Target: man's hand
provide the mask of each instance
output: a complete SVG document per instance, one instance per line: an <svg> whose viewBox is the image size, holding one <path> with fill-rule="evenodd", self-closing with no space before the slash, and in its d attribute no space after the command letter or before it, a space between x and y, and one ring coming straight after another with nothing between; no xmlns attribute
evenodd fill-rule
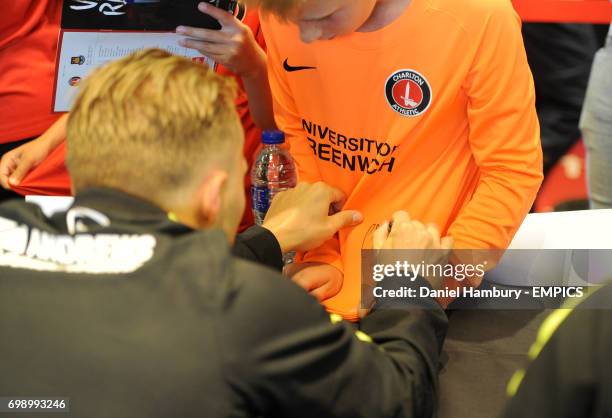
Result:
<svg viewBox="0 0 612 418"><path fill-rule="evenodd" d="M319 300L323 301L336 295L341 290L343 281L343 273L336 268L328 264L322 263L301 263L303 264L289 265L286 274L297 284Z"/></svg>
<svg viewBox="0 0 612 418"><path fill-rule="evenodd" d="M432 224L425 225L420 222L415 220L411 220L409 214L404 211L398 211L393 214L391 222L387 221L377 228L373 236L373 248L378 250L382 249L409 250L445 250L450 251L453 244L453 239L449 237L440 238L440 233L436 225Z"/></svg>
<svg viewBox="0 0 612 418"><path fill-rule="evenodd" d="M406 261L415 264L419 264L423 262L427 265L432 265L440 263L446 263L454 242L451 236L441 238L437 226L433 224L425 225L420 222L415 220L411 220L407 212L403 211L394 212L391 223L387 221L380 226L374 233L373 238L373 248L376 250L410 250L410 255L415 259ZM429 277L425 277L435 289L440 287L442 282L439 278Z"/></svg>
<svg viewBox="0 0 612 418"><path fill-rule="evenodd" d="M359 212L351 210L343 211L330 215L338 207L342 205L344 198L343 193L337 189L320 182L314 184L300 183L296 188L282 192L275 196L264 220L263 227L271 231L277 239L283 253L291 251L307 251L318 247L333 236L337 231L343 228L356 225L362 222L363 217Z"/></svg>
<svg viewBox="0 0 612 418"><path fill-rule="evenodd" d="M265 53L262 48L258 45L250 28L228 12L205 3L199 3L198 8L201 12L209 15L218 20L221 26L221 30L215 30L181 26L176 29L176 33L188 37L179 42L182 46L200 51L204 55L225 66L240 77L248 77L254 72L266 71L266 62Z"/></svg>

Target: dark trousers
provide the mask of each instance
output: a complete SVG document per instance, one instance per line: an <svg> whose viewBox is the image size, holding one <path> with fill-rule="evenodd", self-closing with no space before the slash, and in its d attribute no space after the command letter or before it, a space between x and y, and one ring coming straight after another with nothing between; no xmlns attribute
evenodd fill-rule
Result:
<svg viewBox="0 0 612 418"><path fill-rule="evenodd" d="M578 125L593 57L598 48L598 40L592 24L524 23L523 28L523 35L528 59L534 78L536 93L536 105L541 128L541 135L544 158L544 172L547 173L581 136Z"/></svg>
<svg viewBox="0 0 612 418"><path fill-rule="evenodd" d="M0 143L0 160L4 154L16 148L17 147L26 143L34 138L28 138L28 139L10 142L8 143ZM0 203L10 199L17 198L23 198L22 196L14 192L9 190L5 190L4 188L0 187Z"/></svg>

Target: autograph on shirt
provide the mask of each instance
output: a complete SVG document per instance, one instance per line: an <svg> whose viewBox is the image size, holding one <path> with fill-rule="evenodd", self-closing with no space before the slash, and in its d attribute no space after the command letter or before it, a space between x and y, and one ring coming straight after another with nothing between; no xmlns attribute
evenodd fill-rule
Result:
<svg viewBox="0 0 612 418"><path fill-rule="evenodd" d="M125 14L125 11L120 11L126 4L126 0L106 0L102 1L96 0L72 0L76 4L69 6L73 10L89 10L94 8L98 8L99 12L107 16L116 16Z"/></svg>

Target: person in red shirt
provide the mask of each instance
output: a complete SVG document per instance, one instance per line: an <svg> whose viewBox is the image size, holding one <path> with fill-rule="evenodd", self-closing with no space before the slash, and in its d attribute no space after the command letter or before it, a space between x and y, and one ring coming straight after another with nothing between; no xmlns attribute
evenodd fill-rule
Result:
<svg viewBox="0 0 612 418"><path fill-rule="evenodd" d="M198 50L218 63L216 70L219 74L236 77L239 85L236 105L245 133L244 155L248 164L252 164L260 142L261 130L275 127L272 111L271 98L267 78L265 43L260 27L258 11L239 4L235 16L201 2L198 7L199 11L213 16L221 23L222 29L218 31L187 27L178 27L176 32L188 37L180 43L184 46ZM36 140L15 149L4 156L0 162L0 185L21 194L54 195L71 195L70 179L64 164L66 151L64 143L67 115L58 120L52 127ZM246 208L239 230L244 230L253 223L251 210ZM49 91L48 109L51 109L51 92L53 81L53 72L47 80ZM250 175L245 176L245 193L250 196ZM55 25L55 31L49 34L56 42L59 25ZM61 2L54 2L57 14L61 12ZM52 57L53 66L55 58L55 51ZM22 118L25 125L28 118ZM58 45L54 44L54 51Z"/></svg>
<svg viewBox="0 0 612 418"><path fill-rule="evenodd" d="M3 3L0 19L0 157L45 132L61 115L52 113L52 95L58 34L61 12L61 0L17 0ZM17 195L11 191L0 189L0 201Z"/></svg>

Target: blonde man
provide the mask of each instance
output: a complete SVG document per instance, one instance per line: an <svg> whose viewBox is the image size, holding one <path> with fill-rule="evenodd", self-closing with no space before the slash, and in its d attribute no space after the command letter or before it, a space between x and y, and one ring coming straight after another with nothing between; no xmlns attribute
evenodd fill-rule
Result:
<svg viewBox="0 0 612 418"><path fill-rule="evenodd" d="M84 84L68 121L68 165L77 196L69 211L45 219L38 208L15 200L0 206L0 393L19 395L12 404L24 406L19 397L67 397L71 415L92 418L283 416L288 417L430 417L435 409L438 355L446 327L446 316L432 299L421 300L413 311L376 311L363 320L359 334L337 317L330 318L313 297L275 271L232 257L228 243L233 241L244 203L241 180L246 167L240 153L243 140L230 83L204 67L158 50L146 50L100 69ZM330 205L343 197L336 189L320 184L304 185L276 197L263 225L238 238L242 254L272 264L281 260L281 251L314 249L342 227L360 221L351 210L328 217ZM404 214L397 214L389 237L385 228L377 233L377 248L415 247L436 248L435 237Z"/></svg>

